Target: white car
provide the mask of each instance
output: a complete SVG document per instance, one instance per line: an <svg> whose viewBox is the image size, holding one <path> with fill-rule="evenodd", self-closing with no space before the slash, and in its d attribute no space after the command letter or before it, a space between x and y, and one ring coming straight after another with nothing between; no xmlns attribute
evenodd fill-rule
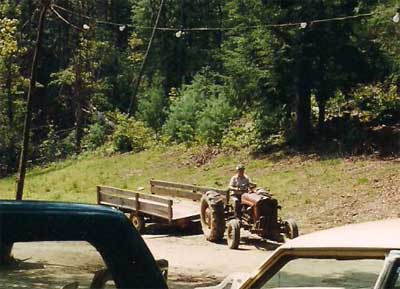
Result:
<svg viewBox="0 0 400 289"><path fill-rule="evenodd" d="M307 289L367 289L400 289L400 219L387 220L349 225L304 235L289 241L274 251L254 273L249 275L239 274L233 275L224 280L220 285L208 288L255 289L292 289L296 288Z"/></svg>

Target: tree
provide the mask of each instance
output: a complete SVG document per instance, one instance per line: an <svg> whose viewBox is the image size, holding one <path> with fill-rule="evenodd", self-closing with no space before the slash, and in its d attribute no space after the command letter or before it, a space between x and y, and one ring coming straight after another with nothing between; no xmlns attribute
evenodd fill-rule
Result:
<svg viewBox="0 0 400 289"><path fill-rule="evenodd" d="M36 85L37 75L37 71L39 56L43 38L44 25L47 11L48 11L51 1L49 0L41 0L41 9L38 27L37 30L37 35L34 54L32 64L29 88L27 98L25 121L24 126L23 139L23 143L21 152L18 173L19 171L19 176L17 182L16 200L22 200L23 196L24 184L29 150L30 130L31 126L32 110L32 99L34 96Z"/></svg>
<svg viewBox="0 0 400 289"><path fill-rule="evenodd" d="M200 32L179 30L194 27L221 27L224 15L222 9L224 1L220 0L203 0L199 1L177 0L167 1L159 19L159 27L176 27L177 31L159 31L155 40L152 52L149 56L145 77L150 85L154 76L161 78L165 98L172 88L180 88L182 84L187 84L192 81L197 72L201 71L203 67L208 66L217 68L219 65L215 58L215 51L220 48L222 41L222 33L218 31L204 31ZM133 25L138 27L137 38L144 43L149 43L151 32L148 28L153 27L161 1L140 0L133 3ZM145 49L144 44L141 49Z"/></svg>
<svg viewBox="0 0 400 289"><path fill-rule="evenodd" d="M375 9L376 14L368 22L368 29L364 32L363 36L369 39L374 39L375 47L374 51L378 50L383 55L378 58L376 54L371 60L375 65L376 75L383 80L385 76L389 75L397 81L398 93L400 96L400 46L397 40L400 36L400 24L387 20L393 18L395 14L399 12L398 1L392 1L386 1L386 3L377 5Z"/></svg>
<svg viewBox="0 0 400 289"><path fill-rule="evenodd" d="M0 6L0 39L2 39L0 46L0 134L2 137L0 140L0 177L5 174L12 172L15 168L17 160L17 153L19 138L19 133L21 128L20 119L22 113L21 102L21 96L24 92L24 85L25 79L21 75L19 58L20 59L25 51L17 37L18 26L19 22L17 19L20 13L18 9L10 3L6 2Z"/></svg>
<svg viewBox="0 0 400 289"><path fill-rule="evenodd" d="M337 90L348 90L351 85L371 79L371 72L368 56L361 47L358 35L360 28L354 20L323 23L311 23L316 19L324 19L354 14L359 7L360 1L337 1L333 2L319 1L308 2L268 1L264 4L258 1L239 1L233 0L228 2L226 9L233 25L238 25L238 31L233 31L226 45L224 63L228 75L233 75L233 82L239 98L245 98L244 102L266 106L284 106L290 117L290 110L296 113L295 134L298 144L306 144L311 140L313 127L311 121L311 96L315 95L320 109L319 122L322 129L325 116L325 106L328 99L334 95ZM300 25L268 28L262 26L273 23L297 23L304 22L304 29ZM259 26L255 29L243 32L238 36L234 33L239 33L240 25Z"/></svg>

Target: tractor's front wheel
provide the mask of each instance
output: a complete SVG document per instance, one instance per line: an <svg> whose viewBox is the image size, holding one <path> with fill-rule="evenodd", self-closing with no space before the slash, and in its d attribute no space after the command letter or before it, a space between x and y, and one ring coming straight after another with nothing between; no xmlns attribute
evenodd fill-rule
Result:
<svg viewBox="0 0 400 289"><path fill-rule="evenodd" d="M227 239L228 247L231 249L236 249L239 247L240 239L240 224L239 220L235 219L231 220L230 220L227 227Z"/></svg>
<svg viewBox="0 0 400 289"><path fill-rule="evenodd" d="M284 231L285 238L286 237L290 239L293 239L299 236L299 231L297 223L292 219L289 219L284 222L285 233Z"/></svg>
<svg viewBox="0 0 400 289"><path fill-rule="evenodd" d="M224 204L223 200L219 194L213 191L209 191L203 195L201 199L200 210L201 223L203 232L205 236L208 241L217 242L223 239L225 228L225 223Z"/></svg>

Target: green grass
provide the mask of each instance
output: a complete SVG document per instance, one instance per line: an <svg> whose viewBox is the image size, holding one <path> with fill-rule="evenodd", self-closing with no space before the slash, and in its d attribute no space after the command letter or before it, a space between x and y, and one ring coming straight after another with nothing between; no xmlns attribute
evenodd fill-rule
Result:
<svg viewBox="0 0 400 289"><path fill-rule="evenodd" d="M272 157L254 158L245 153L230 155L221 154L202 167L196 167L190 160L195 150L190 150L180 147L154 149L136 154L128 154L106 157L92 155L53 164L45 168L35 168L29 171L26 180L25 199L91 203L96 202L96 186L100 184L135 190L143 186L147 192L151 178L215 187L225 187L233 174L236 163L239 159L247 165L247 172L258 185L269 189L279 200L283 207L282 216L287 217L291 216L298 220L302 226L313 228L330 226L338 220L337 211L344 213L349 200L356 200L361 196L374 199L382 192L370 184L372 180L384 183L388 177L400 180L400 163L395 161L380 161L362 158L354 159L331 158L322 160L314 156L293 156L276 159ZM0 197L4 199L13 199L15 189L15 177L0 179ZM339 222L348 222L347 218Z"/></svg>

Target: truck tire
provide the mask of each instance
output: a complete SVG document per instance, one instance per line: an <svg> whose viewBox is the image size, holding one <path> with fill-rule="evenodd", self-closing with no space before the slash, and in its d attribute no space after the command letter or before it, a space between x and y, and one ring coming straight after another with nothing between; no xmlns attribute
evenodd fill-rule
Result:
<svg viewBox="0 0 400 289"><path fill-rule="evenodd" d="M213 242L217 242L222 240L224 235L225 228L225 224L224 203L220 195L213 191L209 191L203 195L201 199L200 210L201 223L203 232L207 240Z"/></svg>
<svg viewBox="0 0 400 289"><path fill-rule="evenodd" d="M132 212L131 214L130 212L130 216L129 218L136 229L139 233L143 233L145 228L145 220L143 216Z"/></svg>
<svg viewBox="0 0 400 289"><path fill-rule="evenodd" d="M240 224L239 220L235 219L231 220L230 220L227 227L227 239L228 247L231 249L238 249L240 241Z"/></svg>
<svg viewBox="0 0 400 289"><path fill-rule="evenodd" d="M293 239L299 236L299 231L297 223L292 219L289 219L284 222L285 227L285 231L284 233L287 238L292 239Z"/></svg>

